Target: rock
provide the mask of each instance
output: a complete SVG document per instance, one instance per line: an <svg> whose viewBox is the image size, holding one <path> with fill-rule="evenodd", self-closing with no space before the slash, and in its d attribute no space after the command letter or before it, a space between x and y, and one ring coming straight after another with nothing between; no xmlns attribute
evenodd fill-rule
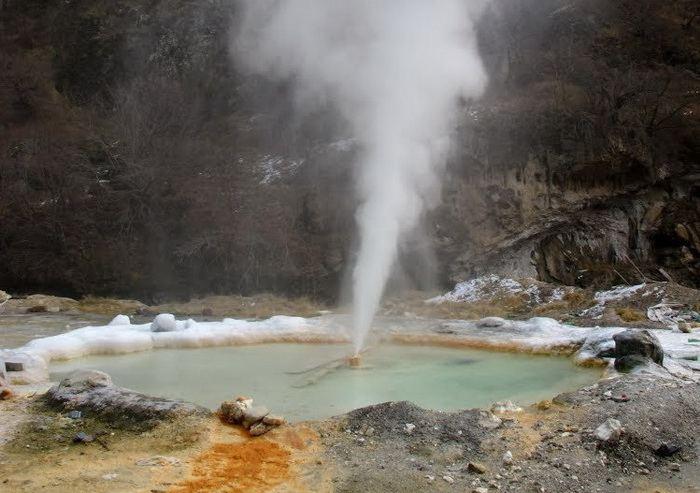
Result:
<svg viewBox="0 0 700 493"><path fill-rule="evenodd" d="M503 464L507 466L511 466L513 463L513 456L511 451L506 451L503 456L502 458Z"/></svg>
<svg viewBox="0 0 700 493"><path fill-rule="evenodd" d="M627 373L633 371L635 368L648 366L653 364L653 361L648 357L636 354L632 354L616 358L614 362L614 366L616 370L623 373Z"/></svg>
<svg viewBox="0 0 700 493"><path fill-rule="evenodd" d="M13 396L14 398L14 392L13 394L12 390L7 387L4 387L0 386L0 400L10 400Z"/></svg>
<svg viewBox="0 0 700 493"><path fill-rule="evenodd" d="M648 330L637 330L629 329L614 335L613 339L615 342L615 351L618 358L630 355L640 355L649 358L659 365L663 364L664 354L662 347L658 338Z"/></svg>
<svg viewBox="0 0 700 493"><path fill-rule="evenodd" d="M154 320L151 325L151 332L172 332L178 330L177 322L174 315L168 313L164 313L156 316Z"/></svg>
<svg viewBox="0 0 700 493"><path fill-rule="evenodd" d="M71 419L79 419L83 416L82 415L81 411L75 410L71 411L70 411L66 416Z"/></svg>
<svg viewBox="0 0 700 493"><path fill-rule="evenodd" d="M24 364L21 362L14 362L6 361L4 366L5 366L6 373L7 372L19 372L24 371Z"/></svg>
<svg viewBox="0 0 700 493"><path fill-rule="evenodd" d="M111 386L112 382L111 377L106 373L96 370L77 370L71 374L61 382L61 387L79 387L83 386L92 387Z"/></svg>
<svg viewBox="0 0 700 493"><path fill-rule="evenodd" d="M222 420L230 424L240 424L243 420L245 413L252 405L252 399L239 398L234 401L225 401L220 405L219 414Z"/></svg>
<svg viewBox="0 0 700 493"><path fill-rule="evenodd" d="M662 457L669 457L674 455L680 451L681 447L677 445L673 444L666 443L664 442L655 450L655 454Z"/></svg>
<svg viewBox="0 0 700 493"><path fill-rule="evenodd" d="M274 415L267 415L263 417L262 422L267 425L274 426L280 426L284 424L285 420L283 417ZM365 434L369 436L374 433L374 428L369 428ZM369 433L371 429L372 433Z"/></svg>
<svg viewBox="0 0 700 493"><path fill-rule="evenodd" d="M410 434L411 433L415 430L416 426L412 423L406 423L404 427L404 430L405 432Z"/></svg>
<svg viewBox="0 0 700 493"><path fill-rule="evenodd" d="M110 321L108 325L111 326L130 326L131 322L129 317L125 315L117 315Z"/></svg>
<svg viewBox="0 0 700 493"><path fill-rule="evenodd" d="M483 427L487 429L493 429L497 428L502 425L502 420L489 411L480 411L479 416L478 424Z"/></svg>
<svg viewBox="0 0 700 493"><path fill-rule="evenodd" d="M210 317L214 315L214 311L210 308L206 307L202 309L202 316L206 317Z"/></svg>
<svg viewBox="0 0 700 493"><path fill-rule="evenodd" d="M613 418L609 418L597 428L594 433L595 438L600 442L612 444L617 442L620 438L623 430L620 422Z"/></svg>
<svg viewBox="0 0 700 493"><path fill-rule="evenodd" d="M506 320L502 318L498 317L486 317L477 321L475 324L477 327L486 328L491 328L500 327L506 324Z"/></svg>
<svg viewBox="0 0 700 493"><path fill-rule="evenodd" d="M83 432L79 432L74 436L73 441L75 443L89 443L94 441L95 439L96 438L92 435L87 434Z"/></svg>
<svg viewBox="0 0 700 493"><path fill-rule="evenodd" d="M456 481L451 476L447 475L446 475L441 478L449 484L452 484Z"/></svg>
<svg viewBox="0 0 700 493"><path fill-rule="evenodd" d="M671 471L680 471L680 464L675 462L669 464L669 467Z"/></svg>
<svg viewBox="0 0 700 493"><path fill-rule="evenodd" d="M522 408L514 404L509 399L508 401L498 402L494 403L491 407L491 411L495 413L502 413L521 412Z"/></svg>
<svg viewBox="0 0 700 493"><path fill-rule="evenodd" d="M487 468L483 465L479 463L475 462L469 462L467 466L468 473L469 472L479 474L483 474L487 472Z"/></svg>
<svg viewBox="0 0 700 493"><path fill-rule="evenodd" d="M472 493L488 493L488 488L484 487L477 487L472 490Z"/></svg>
<svg viewBox="0 0 700 493"><path fill-rule="evenodd" d="M102 479L109 481L116 479L118 476L118 474L116 473L109 473L102 475Z"/></svg>
<svg viewBox="0 0 700 493"><path fill-rule="evenodd" d="M264 406L255 406L247 408L244 412L242 423L245 428L250 428L252 425L262 421L264 417L268 415L270 411Z"/></svg>
<svg viewBox="0 0 700 493"><path fill-rule="evenodd" d="M146 467L165 466L181 466L181 460L175 457L165 456L156 455L148 458L140 459L134 463L138 466Z"/></svg>
<svg viewBox="0 0 700 493"><path fill-rule="evenodd" d="M80 409L84 413L89 410L90 417L96 415L109 420L120 421L126 421L131 424L143 423L145 425L159 420L172 419L187 416L209 416L212 412L202 407L190 403L162 398L149 396L112 385L110 377L103 372L86 370L75 372L47 391L44 398L48 404L68 410Z"/></svg>
<svg viewBox="0 0 700 493"><path fill-rule="evenodd" d="M277 426L275 426L266 424L261 421L254 424L249 428L249 432L251 436L259 436L265 434Z"/></svg>

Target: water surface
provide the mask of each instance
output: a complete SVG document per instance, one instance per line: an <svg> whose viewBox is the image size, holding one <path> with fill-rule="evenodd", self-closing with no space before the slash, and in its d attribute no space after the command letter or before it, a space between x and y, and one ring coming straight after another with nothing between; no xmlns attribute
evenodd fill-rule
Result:
<svg viewBox="0 0 700 493"><path fill-rule="evenodd" d="M386 401L409 400L425 408L449 410L489 406L493 401L512 400L521 404L529 404L591 383L600 377L600 371L575 366L569 358L425 346L381 345L364 353L364 368L352 369L338 363L323 364L345 357L350 351L349 345L317 344L266 344L259 345L189 349L165 349L119 356L94 356L51 364L52 379L59 379L70 371L81 368L99 369L109 373L118 385L149 394L187 400L215 409L221 401L240 395L252 396L260 403L292 420L325 418L367 405ZM310 372L299 373L319 365L323 366Z"/></svg>

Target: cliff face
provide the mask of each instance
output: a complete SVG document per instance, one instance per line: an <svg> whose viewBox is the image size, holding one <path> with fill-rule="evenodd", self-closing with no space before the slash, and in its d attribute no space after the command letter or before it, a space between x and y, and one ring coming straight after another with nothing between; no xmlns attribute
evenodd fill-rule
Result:
<svg viewBox="0 0 700 493"><path fill-rule="evenodd" d="M331 109L310 114L296 109L288 87L238 73L227 47L236 23L236 4L230 1L137 0L53 2L46 0L5 0L0 7L0 284L8 289L117 294L155 299L206 292L266 290L334 297L352 257L354 229L352 171L355 142ZM402 255L402 276L418 279L436 263L442 284L483 272L535 276L568 284L599 285L667 276L696 287L700 281L700 182L698 113L700 65L698 2L558 0L494 0L479 22L481 50L491 78L487 95L479 102L465 102L445 183L443 204L425 219L425 240L412 242Z"/></svg>

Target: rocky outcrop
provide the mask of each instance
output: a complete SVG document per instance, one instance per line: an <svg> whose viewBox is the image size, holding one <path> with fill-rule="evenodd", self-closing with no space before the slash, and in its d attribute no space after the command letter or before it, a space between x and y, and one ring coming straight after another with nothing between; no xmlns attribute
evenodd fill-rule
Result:
<svg viewBox="0 0 700 493"><path fill-rule="evenodd" d="M191 403L149 396L118 387L113 385L110 376L100 371L88 370L75 372L48 391L45 397L47 403L65 410L79 410L84 414L97 415L129 426L146 427L151 426L161 420L172 419L189 416L205 416L211 414L209 410Z"/></svg>

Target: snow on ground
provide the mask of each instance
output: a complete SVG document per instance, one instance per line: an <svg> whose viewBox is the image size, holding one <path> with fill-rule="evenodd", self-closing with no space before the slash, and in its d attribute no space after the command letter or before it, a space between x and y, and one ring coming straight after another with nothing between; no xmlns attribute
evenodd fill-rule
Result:
<svg viewBox="0 0 700 493"><path fill-rule="evenodd" d="M594 295L594 300L597 304L592 307L587 309L580 313L580 316L595 318L601 317L607 303L614 302L630 298L646 287L645 283L636 285L628 286L624 285L616 286L609 290L601 291L597 291ZM647 296L653 293L648 291L642 294L642 296Z"/></svg>
<svg viewBox="0 0 700 493"><path fill-rule="evenodd" d="M32 340L23 347L13 350L0 350L0 360L24 363L25 371L7 374L17 384L47 381L50 361L93 355L123 354L165 348L185 348L235 345L271 342L340 342L349 340L350 318L343 315L328 315L309 319L297 317L277 316L261 321L226 319L220 322L197 322L193 320L177 320L170 314L160 314L153 323L136 325L129 324L128 317L118 316L109 325L84 327L60 335ZM380 341L444 342L476 346L538 352L579 350L576 356L577 361L584 362L598 354L600 348L612 347L612 336L625 328L576 327L560 323L550 318L538 317L525 321L514 321L491 317L476 321L455 321L399 318L393 319L378 319L372 335ZM660 330L655 330L667 354L675 358L697 358L700 354L700 345L689 341L694 335Z"/></svg>
<svg viewBox="0 0 700 493"><path fill-rule="evenodd" d="M427 300L428 303L458 302L493 302L505 297L523 295L531 304L548 303L555 301L560 301L571 288L559 287L548 290L543 289L545 283L539 283L533 279L525 279L521 281L492 274L457 283L453 290L443 295Z"/></svg>

